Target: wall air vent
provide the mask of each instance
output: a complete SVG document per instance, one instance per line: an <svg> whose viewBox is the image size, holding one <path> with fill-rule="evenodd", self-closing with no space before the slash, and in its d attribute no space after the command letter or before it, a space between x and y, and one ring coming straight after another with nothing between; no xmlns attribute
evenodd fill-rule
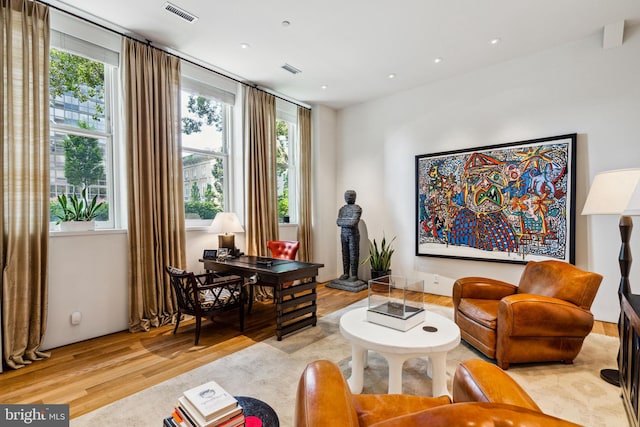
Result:
<svg viewBox="0 0 640 427"><path fill-rule="evenodd" d="M195 23L198 19L198 17L175 5L167 1L163 6L165 10L172 13L176 15L182 19L190 23Z"/></svg>
<svg viewBox="0 0 640 427"><path fill-rule="evenodd" d="M281 68L293 74L297 74L302 72L298 69L291 65L285 63Z"/></svg>

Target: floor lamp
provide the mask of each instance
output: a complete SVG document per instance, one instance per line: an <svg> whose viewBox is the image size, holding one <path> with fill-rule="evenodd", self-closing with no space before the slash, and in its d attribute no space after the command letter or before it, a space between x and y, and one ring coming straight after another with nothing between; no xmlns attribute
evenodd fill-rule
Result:
<svg viewBox="0 0 640 427"><path fill-rule="evenodd" d="M640 205L640 195L635 194L640 180L640 169L621 169L603 172L596 175L589 191L583 210L581 215L600 215L613 214L620 215L619 226L621 241L621 245L618 259L621 275L618 292L619 296L630 294L630 286L628 277L632 258L629 243L632 227L630 212L634 212L630 203L634 196ZM620 382L618 369L604 369L600 371L601 378L611 384L619 386ZM640 212L640 206L636 206L634 210Z"/></svg>

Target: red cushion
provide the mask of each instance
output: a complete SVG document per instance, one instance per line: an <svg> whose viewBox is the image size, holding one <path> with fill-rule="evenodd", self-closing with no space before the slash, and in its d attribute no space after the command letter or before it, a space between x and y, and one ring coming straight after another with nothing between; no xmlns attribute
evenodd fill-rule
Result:
<svg viewBox="0 0 640 427"><path fill-rule="evenodd" d="M266 246L270 249L272 258L278 258L282 259L295 260L298 249L300 245L298 241L277 241L268 241ZM286 282L282 284L283 289L290 286L295 282Z"/></svg>
<svg viewBox="0 0 640 427"><path fill-rule="evenodd" d="M298 241L268 241L267 246L270 250L273 258L279 258L284 259L295 260L298 249L300 245Z"/></svg>

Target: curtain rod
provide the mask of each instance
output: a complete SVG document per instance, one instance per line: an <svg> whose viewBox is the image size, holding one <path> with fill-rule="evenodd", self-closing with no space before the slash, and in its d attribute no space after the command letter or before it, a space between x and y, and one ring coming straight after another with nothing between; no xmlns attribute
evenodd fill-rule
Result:
<svg viewBox="0 0 640 427"><path fill-rule="evenodd" d="M260 88L255 84L240 80L216 70L207 67L201 64L177 54L156 46L153 46L151 41L145 38L144 42L148 45L164 52L167 54L221 76L232 80L245 86L251 87L285 101L306 109L311 111L311 108L307 106L275 94L271 91ZM140 38L127 34L121 32L102 24L93 21L87 18L41 0L34 0L34 1L83 21L126 38L142 42Z"/></svg>

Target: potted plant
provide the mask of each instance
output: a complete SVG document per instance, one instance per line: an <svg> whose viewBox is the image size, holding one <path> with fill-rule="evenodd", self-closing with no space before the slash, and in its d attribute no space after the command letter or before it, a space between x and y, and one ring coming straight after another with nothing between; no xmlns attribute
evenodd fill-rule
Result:
<svg viewBox="0 0 640 427"><path fill-rule="evenodd" d="M369 256L362 261L362 264L369 262L371 269L371 278L373 279L391 274L391 258L395 250L391 246L396 237L387 243L386 239L384 236L379 247L375 239L369 242Z"/></svg>
<svg viewBox="0 0 640 427"><path fill-rule="evenodd" d="M87 199L86 188L81 191L81 198L74 194L67 196L63 194L57 197L57 201L60 211L57 215L57 219L56 224L60 224L60 231L85 231L95 229L95 219L101 212L106 202L97 202L97 195L92 198L91 201Z"/></svg>

